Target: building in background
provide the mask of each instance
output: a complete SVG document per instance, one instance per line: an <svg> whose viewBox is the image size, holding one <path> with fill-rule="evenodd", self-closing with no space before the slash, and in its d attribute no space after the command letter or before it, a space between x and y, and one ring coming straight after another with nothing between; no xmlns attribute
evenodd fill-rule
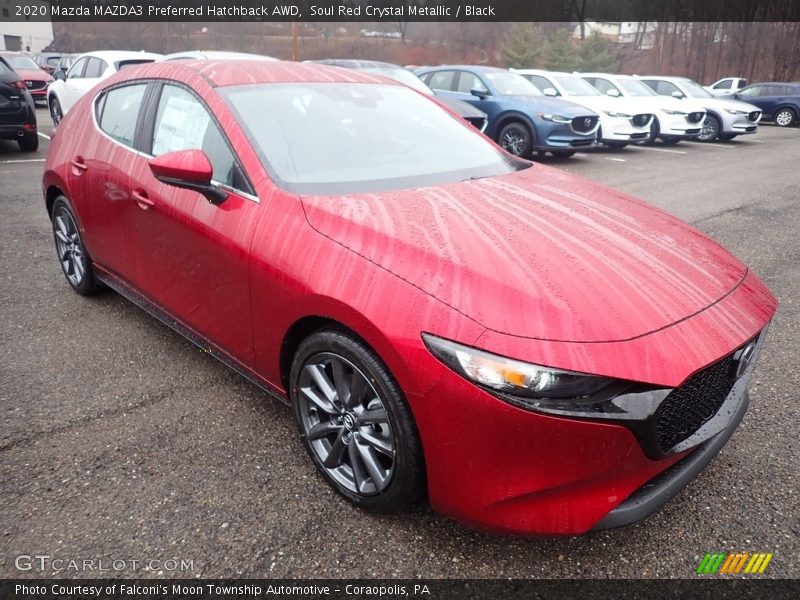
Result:
<svg viewBox="0 0 800 600"><path fill-rule="evenodd" d="M594 34L598 34L609 41L620 44L632 44L637 49L651 49L654 44L655 33L658 25L654 22L605 22L587 21L583 23L584 34L587 38ZM581 39L581 25L577 24L571 36L576 39Z"/></svg>
<svg viewBox="0 0 800 600"><path fill-rule="evenodd" d="M40 52L53 42L53 30L51 21L34 20L38 17L32 17L17 16L18 5L30 7L41 6L49 8L49 2L41 2L37 0L28 0L24 3L17 2L12 0L0 0L0 50L32 52Z"/></svg>

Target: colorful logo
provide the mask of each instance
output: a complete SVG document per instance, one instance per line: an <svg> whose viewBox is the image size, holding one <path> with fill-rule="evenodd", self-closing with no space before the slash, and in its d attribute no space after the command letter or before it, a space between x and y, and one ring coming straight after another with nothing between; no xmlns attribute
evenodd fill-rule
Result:
<svg viewBox="0 0 800 600"><path fill-rule="evenodd" d="M756 553L740 552L738 553L706 553L696 571L697 574L763 574L767 566L773 557L773 553Z"/></svg>

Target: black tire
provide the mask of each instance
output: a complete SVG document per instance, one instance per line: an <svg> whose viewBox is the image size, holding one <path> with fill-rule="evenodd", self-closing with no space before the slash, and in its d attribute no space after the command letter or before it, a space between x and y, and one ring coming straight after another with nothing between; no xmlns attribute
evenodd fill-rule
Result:
<svg viewBox="0 0 800 600"><path fill-rule="evenodd" d="M664 145L674 145L680 142L682 138L676 137L661 137L661 140Z"/></svg>
<svg viewBox="0 0 800 600"><path fill-rule="evenodd" d="M317 469L334 490L356 506L379 512L398 512L414 506L425 496L425 471L421 444L413 418L400 388L385 365L367 345L351 333L333 328L321 330L311 335L302 342L295 354L290 373L290 397L300 436ZM320 397L314 375L321 369L327 382L331 396ZM367 464L365 451L380 459L382 471L376 480ZM393 449L390 457L376 450L365 436L374 436ZM359 398L352 399L352 391L356 386L356 378L360 378L362 392ZM364 415L377 413L384 415L380 421L373 421ZM333 362L338 362L340 378L336 378ZM348 399L340 403L339 396L346 392ZM313 440L308 433L317 428L317 434ZM311 400L312 395L322 399L322 404ZM346 381L340 391L336 381ZM354 459L358 468L351 466Z"/></svg>
<svg viewBox="0 0 800 600"><path fill-rule="evenodd" d="M775 112L774 119L775 125L781 127L791 127L797 124L798 120L795 111L788 107L784 107Z"/></svg>
<svg viewBox="0 0 800 600"><path fill-rule="evenodd" d="M520 121L511 121L504 126L498 135L497 143L505 150L513 155L523 158L530 158L534 145L534 135L528 126L524 123Z"/></svg>
<svg viewBox="0 0 800 600"><path fill-rule="evenodd" d="M659 137L660 129L660 125L657 118L654 117L651 122L649 135L648 136L644 143L646 145L653 145Z"/></svg>
<svg viewBox="0 0 800 600"><path fill-rule="evenodd" d="M67 282L78 294L86 296L94 294L102 290L104 286L94 278L93 264L83 244L74 211L66 197L60 195L54 202L51 212L51 219L57 255ZM81 260L82 274L75 266L77 260Z"/></svg>
<svg viewBox="0 0 800 600"><path fill-rule="evenodd" d="M737 134L731 134L721 133L718 135L718 139L722 141L730 141L734 139L739 135Z"/></svg>
<svg viewBox="0 0 800 600"><path fill-rule="evenodd" d="M572 150L555 150L550 153L557 158L564 159L572 157L578 151Z"/></svg>
<svg viewBox="0 0 800 600"><path fill-rule="evenodd" d="M61 108L60 103L57 97L53 95L49 99L49 103L48 101L51 116L54 126L58 126L60 122L63 118L63 112Z"/></svg>
<svg viewBox="0 0 800 600"><path fill-rule="evenodd" d="M34 152L38 150L39 144L39 137L37 133L33 132L29 132L20 137L17 138L18 145L23 152Z"/></svg>
<svg viewBox="0 0 800 600"><path fill-rule="evenodd" d="M721 127L719 118L714 115L709 113L703 122L700 134L697 139L704 142L712 142L717 139L720 133Z"/></svg>

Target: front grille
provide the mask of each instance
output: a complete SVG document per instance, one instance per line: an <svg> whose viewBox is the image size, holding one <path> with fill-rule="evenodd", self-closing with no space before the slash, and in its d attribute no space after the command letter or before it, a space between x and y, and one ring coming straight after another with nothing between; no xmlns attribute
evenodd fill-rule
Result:
<svg viewBox="0 0 800 600"><path fill-rule="evenodd" d="M748 114L748 119L752 122L754 122L758 120L762 112L758 111L753 111Z"/></svg>
<svg viewBox="0 0 800 600"><path fill-rule="evenodd" d="M689 123L699 123L703 118L705 114L704 112L692 112L688 114L687 118Z"/></svg>
<svg viewBox="0 0 800 600"><path fill-rule="evenodd" d="M637 114L632 118L632 122L635 126L639 127L643 127L647 125L652 117L652 114Z"/></svg>
<svg viewBox="0 0 800 600"><path fill-rule="evenodd" d="M26 85L29 90L35 90L44 89L47 84L45 81L37 80L31 81L25 81Z"/></svg>
<svg viewBox="0 0 800 600"><path fill-rule="evenodd" d="M657 441L662 452L667 453L675 446L688 438L717 413L733 387L736 364L733 354L697 373L688 379L679 387L672 390L659 407L655 414Z"/></svg>
<svg viewBox="0 0 800 600"><path fill-rule="evenodd" d="M583 116L581 117L577 117L572 120L571 128L578 133L587 133L592 131L597 126L598 116Z"/></svg>

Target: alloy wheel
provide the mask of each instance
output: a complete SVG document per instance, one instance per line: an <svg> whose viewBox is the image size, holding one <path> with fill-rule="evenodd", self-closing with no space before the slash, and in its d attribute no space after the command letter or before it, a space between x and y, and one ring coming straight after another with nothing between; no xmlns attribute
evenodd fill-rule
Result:
<svg viewBox="0 0 800 600"><path fill-rule="evenodd" d="M785 109L778 112L775 117L775 122L777 126L786 127L791 125L794 119L794 115L789 109Z"/></svg>
<svg viewBox="0 0 800 600"><path fill-rule="evenodd" d="M50 102L50 111L52 120L55 126L59 124L63 117L59 101L54 96Z"/></svg>
<svg viewBox="0 0 800 600"><path fill-rule="evenodd" d="M80 236L74 219L70 212L63 206L58 206L53 215L53 229L58 257L65 275L71 284L75 287L79 287L82 283L86 274L86 257Z"/></svg>
<svg viewBox="0 0 800 600"><path fill-rule="evenodd" d="M348 491L361 495L379 495L390 483L395 469L396 439L383 402L375 388L355 365L340 355L330 352L323 352L311 356L302 367L298 384L298 398L301 427L318 462L331 478Z"/></svg>
<svg viewBox="0 0 800 600"><path fill-rule="evenodd" d="M524 151L527 142L526 137L521 130L514 128L515 129L510 129L505 132L501 140L501 146L508 152L516 156L521 156Z"/></svg>
<svg viewBox="0 0 800 600"><path fill-rule="evenodd" d="M709 115L704 119L698 139L702 141L713 141L718 135L720 127L719 123L715 117Z"/></svg>

